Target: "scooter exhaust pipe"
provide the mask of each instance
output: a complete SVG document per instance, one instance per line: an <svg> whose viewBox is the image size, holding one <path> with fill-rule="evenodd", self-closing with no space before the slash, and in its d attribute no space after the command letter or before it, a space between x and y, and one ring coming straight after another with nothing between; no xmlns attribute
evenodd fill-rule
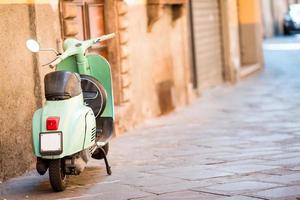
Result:
<svg viewBox="0 0 300 200"><path fill-rule="evenodd" d="M89 151L87 150L85 150L76 155L71 158L65 160L65 164L66 174L69 175L79 175L85 168L90 158Z"/></svg>
<svg viewBox="0 0 300 200"><path fill-rule="evenodd" d="M85 168L87 164L87 162L85 162L81 156L80 156L76 158L66 159L65 162L66 174L69 175L79 175Z"/></svg>
<svg viewBox="0 0 300 200"><path fill-rule="evenodd" d="M78 159L75 159L74 166L78 174L80 174L85 168L87 164L80 156Z"/></svg>

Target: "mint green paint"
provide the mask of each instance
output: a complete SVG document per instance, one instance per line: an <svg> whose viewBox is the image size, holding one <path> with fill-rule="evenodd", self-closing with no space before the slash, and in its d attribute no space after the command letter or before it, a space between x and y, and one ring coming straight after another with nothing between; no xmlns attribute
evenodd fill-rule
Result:
<svg viewBox="0 0 300 200"><path fill-rule="evenodd" d="M86 55L89 67L89 73L86 75L90 75L92 76L102 83L107 93L107 103L104 111L101 116L104 117L112 117L114 120L114 104L113 95L112 84L111 71L110 66L108 62L104 57L98 55L94 55L93 54L89 55ZM57 70L62 70L74 72L79 73L80 66L78 64L77 59L75 56L71 56L64 60L59 64L57 66Z"/></svg>
<svg viewBox="0 0 300 200"><path fill-rule="evenodd" d="M57 71L69 71L79 73L77 65L76 58L75 56L71 56L67 58L58 64L56 68Z"/></svg>
<svg viewBox="0 0 300 200"><path fill-rule="evenodd" d="M104 57L92 54L87 56L88 61L91 69L91 75L101 82L105 89L107 94L107 100L106 107L104 111L101 116L104 117L112 117L114 120L114 103L113 92L112 83L111 70L110 66L108 62Z"/></svg>
<svg viewBox="0 0 300 200"><path fill-rule="evenodd" d="M96 142L91 140L92 136L92 128L96 127L95 117L90 107L84 106L82 94L75 97L71 98L67 100L59 101L46 101L44 107L38 110L34 113L33 122L33 135L32 133L33 141L34 153L37 157L41 157L49 159L53 159L60 158L76 153L92 146ZM46 119L52 116L59 116L60 120L58 130L63 133L63 154L56 156L41 156L39 148L39 136L40 132L47 132L46 127Z"/></svg>
<svg viewBox="0 0 300 200"><path fill-rule="evenodd" d="M60 56L62 60L64 60L72 56L75 57L76 67L77 65L77 70L79 74L83 74L90 75L91 73L88 61L85 55L85 53L86 49L92 45L92 40L89 40L81 42L81 41L71 38L64 40L64 48L65 52Z"/></svg>

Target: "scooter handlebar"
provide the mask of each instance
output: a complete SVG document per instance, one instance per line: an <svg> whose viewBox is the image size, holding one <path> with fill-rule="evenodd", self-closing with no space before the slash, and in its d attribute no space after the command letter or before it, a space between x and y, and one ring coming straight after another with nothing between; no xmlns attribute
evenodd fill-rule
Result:
<svg viewBox="0 0 300 200"><path fill-rule="evenodd" d="M57 65L61 62L68 57L76 54L77 53L76 49L71 49L71 48L67 50L60 55L57 56L56 59L49 63L50 66L53 67Z"/></svg>
<svg viewBox="0 0 300 200"><path fill-rule="evenodd" d="M55 59L55 60L50 63L49 62L50 67L53 67L60 63L60 62L64 60L59 56Z"/></svg>
<svg viewBox="0 0 300 200"><path fill-rule="evenodd" d="M100 37L93 39L81 42L82 46L83 51L85 51L90 47L97 43L114 38L116 35L115 33L111 33L111 34L104 35ZM78 54L81 51L76 47L72 47L68 49L60 55L53 61L50 63L48 64L53 67L54 66L58 64L65 59L70 56Z"/></svg>
<svg viewBox="0 0 300 200"><path fill-rule="evenodd" d="M100 37L88 40L82 42L82 46L84 50L85 51L92 46L100 42L102 42L106 40L114 38L116 34L115 33L111 33L111 34L104 35Z"/></svg>
<svg viewBox="0 0 300 200"><path fill-rule="evenodd" d="M94 44L107 40L114 38L116 35L115 33L111 33L111 34L104 35L93 40Z"/></svg>

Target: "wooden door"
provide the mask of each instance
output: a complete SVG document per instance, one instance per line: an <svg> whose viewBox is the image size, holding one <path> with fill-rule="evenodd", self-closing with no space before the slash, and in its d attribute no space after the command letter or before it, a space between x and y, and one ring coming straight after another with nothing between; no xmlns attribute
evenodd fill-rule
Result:
<svg viewBox="0 0 300 200"><path fill-rule="evenodd" d="M73 19L76 23L78 28L77 33L74 37L80 40L85 40L98 37L105 34L105 30L104 7L104 1L106 0L75 0L71 2L71 3L76 6L76 17ZM90 53L94 53L99 54L107 58L108 56L108 49L107 44L108 43L104 42L94 46L90 49L89 50Z"/></svg>

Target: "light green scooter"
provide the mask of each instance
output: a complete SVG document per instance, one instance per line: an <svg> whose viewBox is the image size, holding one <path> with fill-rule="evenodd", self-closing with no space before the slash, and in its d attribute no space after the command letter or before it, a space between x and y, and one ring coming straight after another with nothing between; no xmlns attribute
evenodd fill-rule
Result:
<svg viewBox="0 0 300 200"><path fill-rule="evenodd" d="M35 112L33 117L32 130L33 147L34 153L37 158L36 169L40 175L44 175L49 168L49 180L54 191L63 191L66 186L66 179L68 175L79 175L84 169L88 161L91 157L97 159L104 159L107 172L110 176L111 172L106 156L108 151L108 143L113 134L114 114L114 107L112 87L111 71L110 66L106 59L98 55L85 55L86 50L90 47L100 42L113 38L116 34L109 34L101 37L89 40L81 41L74 39L66 39L64 42L64 51L61 55L53 49L41 49L38 43L34 40L28 40L26 44L28 49L34 52L52 50L58 54L55 60L48 64L51 68L56 66L56 71L47 74L44 79L46 101L43 107Z"/></svg>

